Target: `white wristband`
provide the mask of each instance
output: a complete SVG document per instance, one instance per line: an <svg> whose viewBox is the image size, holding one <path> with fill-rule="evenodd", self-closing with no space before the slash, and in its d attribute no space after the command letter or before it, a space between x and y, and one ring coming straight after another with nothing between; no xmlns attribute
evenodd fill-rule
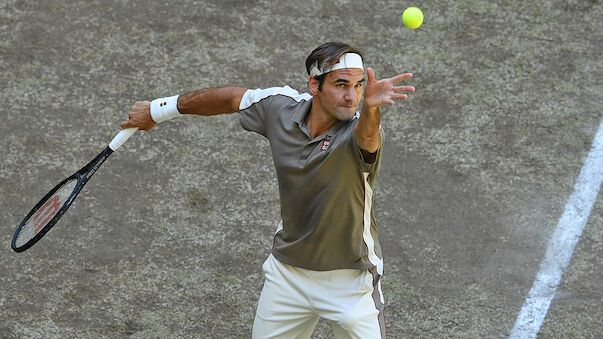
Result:
<svg viewBox="0 0 603 339"><path fill-rule="evenodd" d="M182 115L178 110L177 105L178 95L169 97L156 99L151 102L150 111L152 120L158 123L177 117Z"/></svg>

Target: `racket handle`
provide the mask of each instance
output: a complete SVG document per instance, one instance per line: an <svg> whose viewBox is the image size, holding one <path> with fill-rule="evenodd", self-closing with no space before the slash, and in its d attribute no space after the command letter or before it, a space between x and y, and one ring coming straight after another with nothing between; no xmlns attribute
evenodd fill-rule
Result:
<svg viewBox="0 0 603 339"><path fill-rule="evenodd" d="M117 134L110 143L109 146L111 150L115 151L125 143L138 129L139 128L136 127L132 128L124 129Z"/></svg>

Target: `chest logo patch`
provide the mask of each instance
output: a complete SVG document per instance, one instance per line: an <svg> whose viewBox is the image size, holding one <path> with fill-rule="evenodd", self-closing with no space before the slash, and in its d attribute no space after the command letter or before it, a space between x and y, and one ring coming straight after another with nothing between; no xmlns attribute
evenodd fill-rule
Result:
<svg viewBox="0 0 603 339"><path fill-rule="evenodd" d="M321 148L321 151L326 151L328 148L331 142L330 140L323 140Z"/></svg>

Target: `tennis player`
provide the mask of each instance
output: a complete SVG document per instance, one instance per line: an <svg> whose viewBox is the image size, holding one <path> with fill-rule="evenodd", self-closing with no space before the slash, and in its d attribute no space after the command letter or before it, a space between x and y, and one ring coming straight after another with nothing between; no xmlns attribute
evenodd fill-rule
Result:
<svg viewBox="0 0 603 339"><path fill-rule="evenodd" d="M269 140L278 179L281 207L281 220L277 227L271 253L262 267L265 281L258 303L253 329L253 338L310 338L320 317L330 321L335 337L364 339L385 338L384 303L380 282L383 271L382 252L377 238L378 232L373 213L373 190L380 166L384 135L380 122L380 107L408 98L406 92L413 92L415 87L395 85L413 76L409 73L377 81L373 69L365 67L361 52L345 43L331 42L317 47L306 59L309 93L301 94L288 86L264 89L252 89L233 87L203 89L187 94L134 103L128 120L120 125L124 128L136 127L148 131L158 123L185 114L212 115L238 112L242 128L261 134ZM364 93L361 110L357 111Z"/></svg>

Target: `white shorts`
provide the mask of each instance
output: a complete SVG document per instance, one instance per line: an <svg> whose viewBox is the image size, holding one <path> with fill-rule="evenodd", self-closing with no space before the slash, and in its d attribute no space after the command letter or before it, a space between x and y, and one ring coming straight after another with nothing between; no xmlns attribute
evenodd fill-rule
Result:
<svg viewBox="0 0 603 339"><path fill-rule="evenodd" d="M367 270L346 269L327 271L315 271L298 268L281 262L271 254L262 267L265 279L263 289L259 300L254 323L252 339L277 338L310 338L320 317L330 321L335 338L355 338L362 339L385 338L385 331L383 311L384 305L379 280L380 276Z"/></svg>

